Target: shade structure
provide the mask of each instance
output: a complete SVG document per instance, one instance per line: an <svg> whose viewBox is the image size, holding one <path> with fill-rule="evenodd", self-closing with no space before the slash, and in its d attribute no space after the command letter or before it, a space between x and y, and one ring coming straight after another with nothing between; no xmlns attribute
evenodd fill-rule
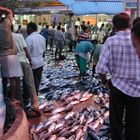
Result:
<svg viewBox="0 0 140 140"><path fill-rule="evenodd" d="M125 7L124 8L124 4L122 0L118 0L116 1L114 0L110 1L108 0L104 1L106 0L99 1L97 0L92 2L86 1L80 1L82 2L75 0L58 0L68 6L72 9L73 13L78 15L93 14L116 14L124 11Z"/></svg>

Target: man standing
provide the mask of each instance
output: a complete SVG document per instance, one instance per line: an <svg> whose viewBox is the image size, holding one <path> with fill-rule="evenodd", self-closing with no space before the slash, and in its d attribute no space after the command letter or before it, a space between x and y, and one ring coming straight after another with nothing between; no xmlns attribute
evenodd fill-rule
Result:
<svg viewBox="0 0 140 140"><path fill-rule="evenodd" d="M105 74L109 72L111 75L111 79L112 85L109 87L111 88L110 93L110 116L111 136L112 140L122 140L123 116L125 112L125 140L140 140L140 132L139 134L140 128L140 62L136 53L136 51L132 44L130 28L130 17L125 13L121 13L119 14L114 16L113 19L113 23L114 27L117 32L114 36L108 38L102 48L100 56L99 61L96 68L97 72L99 73L103 83L107 83L106 76Z"/></svg>
<svg viewBox="0 0 140 140"><path fill-rule="evenodd" d="M41 115L39 109L38 103L38 99L35 87L34 79L33 74L31 67L32 66L30 66L32 62L31 63L31 59L27 49L27 45L24 38L21 34L17 33L12 33L13 39L17 49L17 54L22 67L23 73L24 73L23 80L23 88L24 94L23 94L26 99L28 99L29 96L31 99L31 107L29 111L27 113L28 117L30 114L30 117L39 116ZM28 64L30 63L30 65ZM31 113L32 111L32 115Z"/></svg>
<svg viewBox="0 0 140 140"><path fill-rule="evenodd" d="M0 6L0 59L1 71L3 82L3 91L5 96L7 96L7 79L11 80L10 81L10 92L9 96L11 99L10 103L15 106L20 103L20 102L16 100L16 96L18 95L17 87L17 83L16 81L17 77L22 77L23 75L21 66L16 54L17 53L16 50L15 45L13 41L11 30L12 20L13 14L11 10ZM5 18L2 17L2 15L5 15Z"/></svg>
<svg viewBox="0 0 140 140"><path fill-rule="evenodd" d="M46 40L46 49L47 51L48 41L48 33L49 25L46 25L46 28L42 29L40 33Z"/></svg>
<svg viewBox="0 0 140 140"><path fill-rule="evenodd" d="M26 40L28 48L29 53L31 58L32 64L33 73L35 82L36 90L37 94L38 92L39 86L41 79L42 72L44 63L43 54L45 52L46 48L46 41L44 37L37 32L37 25L34 23L29 23L27 26L27 32L29 35Z"/></svg>
<svg viewBox="0 0 140 140"><path fill-rule="evenodd" d="M57 30L54 35L54 42L56 46L55 55L55 62L57 59L57 54L58 52L59 56L58 60L60 60L62 55L62 51L64 47L64 44L65 38L64 34L61 29L61 26L59 26L58 25Z"/></svg>

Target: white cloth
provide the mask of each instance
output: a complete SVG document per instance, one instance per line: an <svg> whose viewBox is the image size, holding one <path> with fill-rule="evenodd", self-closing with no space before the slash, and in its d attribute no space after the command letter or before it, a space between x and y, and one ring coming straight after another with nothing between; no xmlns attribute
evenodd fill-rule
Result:
<svg viewBox="0 0 140 140"><path fill-rule="evenodd" d="M24 48L27 48L27 45L25 40L22 34L16 33L12 33L13 39L16 46L17 51L17 55L19 59L20 62L24 62L29 63L28 59L27 58L25 53Z"/></svg>
<svg viewBox="0 0 140 140"><path fill-rule="evenodd" d="M26 39L27 44L28 46L28 50L30 54L30 56L32 60L32 69L36 69L44 65L43 53L45 52L46 48L46 39L41 35L37 32L34 32L30 34Z"/></svg>
<svg viewBox="0 0 140 140"><path fill-rule="evenodd" d="M106 35L104 31L102 30L100 31L98 31L97 36L98 41L101 43L102 43L105 36Z"/></svg>
<svg viewBox="0 0 140 140"><path fill-rule="evenodd" d="M79 26L80 28L80 21L77 20L75 23L75 25Z"/></svg>

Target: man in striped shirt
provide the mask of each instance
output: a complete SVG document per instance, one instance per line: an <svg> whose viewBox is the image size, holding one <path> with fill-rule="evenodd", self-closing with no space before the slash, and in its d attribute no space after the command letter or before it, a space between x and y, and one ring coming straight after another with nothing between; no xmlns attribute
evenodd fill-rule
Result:
<svg viewBox="0 0 140 140"><path fill-rule="evenodd" d="M122 140L122 126L123 116L125 112L125 140L140 140L140 132L139 134L140 128L140 61L136 53L136 51L132 44L130 28L130 20L129 16L125 13L121 13L119 14L114 16L113 20L113 24L116 31L117 31L116 35L113 36L108 38L102 48L100 56L99 61L96 68L97 72L99 73L103 83L107 83L106 77L106 73L110 73L112 77L111 80L112 84L110 94L110 116L111 136L112 140Z"/></svg>

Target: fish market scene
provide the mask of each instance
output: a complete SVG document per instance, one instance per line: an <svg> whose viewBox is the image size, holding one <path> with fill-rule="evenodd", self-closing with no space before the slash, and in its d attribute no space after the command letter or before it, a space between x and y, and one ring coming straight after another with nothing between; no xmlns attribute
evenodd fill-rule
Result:
<svg viewBox="0 0 140 140"><path fill-rule="evenodd" d="M140 140L140 0L0 0L0 140Z"/></svg>

